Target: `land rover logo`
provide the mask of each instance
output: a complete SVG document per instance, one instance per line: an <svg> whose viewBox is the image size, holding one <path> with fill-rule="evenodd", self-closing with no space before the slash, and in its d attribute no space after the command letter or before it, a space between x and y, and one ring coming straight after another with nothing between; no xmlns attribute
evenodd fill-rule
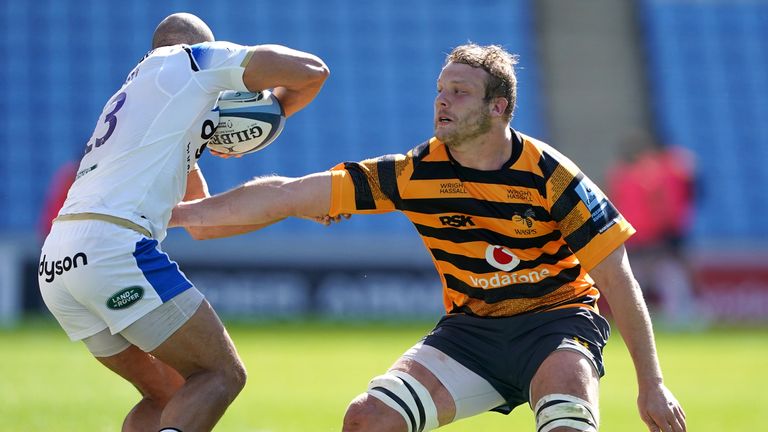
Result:
<svg viewBox="0 0 768 432"><path fill-rule="evenodd" d="M110 309L115 310L127 308L139 301L143 297L144 289L139 286L132 286L119 291L106 300L106 306Z"/></svg>

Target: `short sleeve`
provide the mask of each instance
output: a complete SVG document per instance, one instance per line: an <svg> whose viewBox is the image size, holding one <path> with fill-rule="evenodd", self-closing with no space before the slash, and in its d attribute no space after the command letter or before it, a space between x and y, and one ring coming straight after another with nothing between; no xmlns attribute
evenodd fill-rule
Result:
<svg viewBox="0 0 768 432"><path fill-rule="evenodd" d="M225 90L248 91L243 81L243 72L252 54L251 47L236 44L229 42L217 41L191 45L188 49L197 69L194 75L195 79L202 88L211 94Z"/></svg>
<svg viewBox="0 0 768 432"><path fill-rule="evenodd" d="M552 217L557 223L564 239L581 263L584 268L588 270L592 268L635 233L635 229L630 224L618 211L596 184L579 170L571 161L561 155L545 154L541 157L549 162L543 164L551 167L547 181L547 197Z"/></svg>
<svg viewBox="0 0 768 432"><path fill-rule="evenodd" d="M390 212L397 209L391 195L396 194L396 182L389 179L386 168L390 159L383 157L376 159L372 159L360 162L346 162L339 164L331 169L332 177L332 190L330 216L335 216L343 213L360 214L370 214Z"/></svg>

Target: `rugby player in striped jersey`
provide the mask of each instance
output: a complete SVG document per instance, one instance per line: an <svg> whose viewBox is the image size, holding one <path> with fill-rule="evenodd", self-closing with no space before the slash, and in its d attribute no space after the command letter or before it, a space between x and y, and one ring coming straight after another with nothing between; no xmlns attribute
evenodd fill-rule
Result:
<svg viewBox="0 0 768 432"><path fill-rule="evenodd" d="M211 236L226 234L226 226L269 223L290 216L320 218L330 222L340 215L401 211L412 221L430 253L442 281L445 314L433 330L400 357L386 373L371 380L367 391L351 401L344 418L343 431L425 431L487 411L508 412L526 402L534 410L537 432L595 431L599 428L598 385L603 372L602 351L609 335L609 324L599 313L596 300L604 294L633 359L638 381L640 415L651 431L685 432L685 413L663 381L649 315L627 258L624 243L635 231L595 184L570 160L552 147L509 127L516 99L515 57L499 47L469 44L455 48L448 56L438 80L434 109L434 137L405 153L340 164L328 171L297 178L261 177L223 194L177 207L171 223L203 231L212 223Z"/></svg>

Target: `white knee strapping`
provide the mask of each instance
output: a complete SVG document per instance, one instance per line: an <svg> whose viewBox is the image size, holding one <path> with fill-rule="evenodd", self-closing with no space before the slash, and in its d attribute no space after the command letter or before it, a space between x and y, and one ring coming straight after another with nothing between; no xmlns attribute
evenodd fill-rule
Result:
<svg viewBox="0 0 768 432"><path fill-rule="evenodd" d="M563 394L551 394L543 397L538 401L534 410L537 432L548 432L557 427L569 427L582 432L597 432L599 417L598 413L594 407L588 402L574 396Z"/></svg>
<svg viewBox="0 0 768 432"><path fill-rule="evenodd" d="M367 393L380 400L403 416L411 432L425 432L438 428L437 409L428 390L417 380L405 372L395 370L372 379L369 385Z"/></svg>

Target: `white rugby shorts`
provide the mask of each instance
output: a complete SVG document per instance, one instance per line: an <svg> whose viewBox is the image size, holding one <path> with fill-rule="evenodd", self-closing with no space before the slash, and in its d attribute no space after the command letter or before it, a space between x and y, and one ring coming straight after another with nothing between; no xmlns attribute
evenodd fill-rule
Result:
<svg viewBox="0 0 768 432"><path fill-rule="evenodd" d="M161 250L157 241L146 237L130 229L107 222L94 220L55 222L43 246L38 267L38 278L43 301L72 341L81 340L108 328L112 334L118 333L165 302L193 286L174 262Z"/></svg>

